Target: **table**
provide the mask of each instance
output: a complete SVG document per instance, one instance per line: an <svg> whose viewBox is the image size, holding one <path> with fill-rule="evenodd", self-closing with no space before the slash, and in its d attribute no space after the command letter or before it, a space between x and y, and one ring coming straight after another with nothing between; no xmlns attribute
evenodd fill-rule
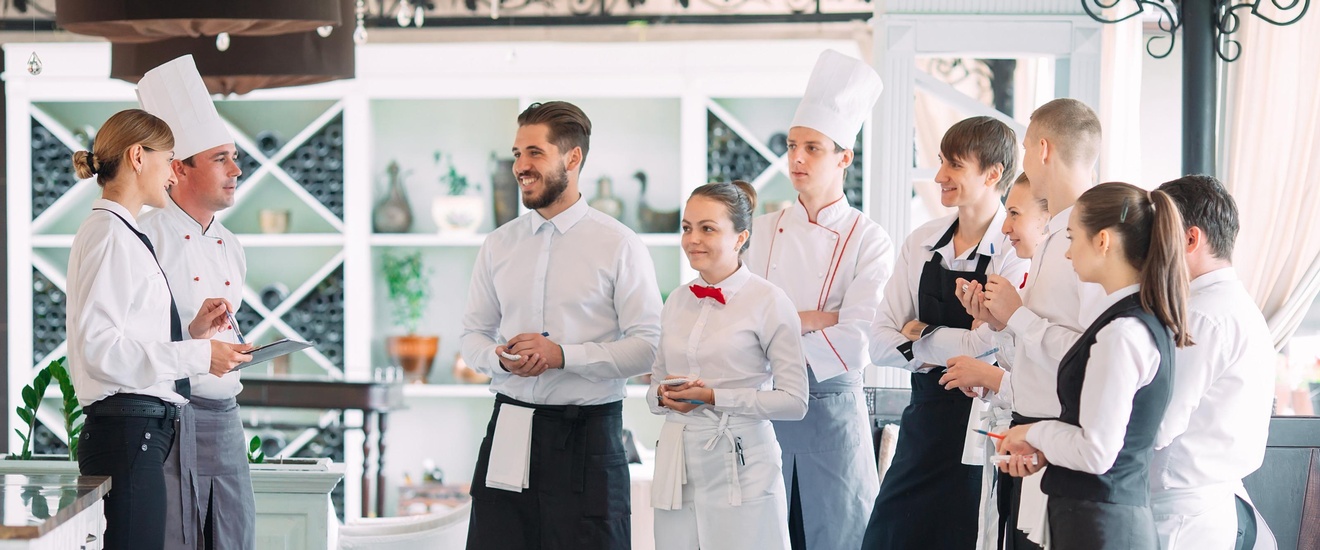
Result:
<svg viewBox="0 0 1320 550"><path fill-rule="evenodd" d="M345 410L359 410L363 412L363 458L361 488L362 516L367 517L383 516L385 497L384 457L386 448L385 437L388 413L405 408L401 380L338 380L321 377L293 376L272 377L243 377L243 390L237 397L237 402L243 406ZM370 470L372 451L373 419L379 434L375 445L377 470L375 509L371 507Z"/></svg>
<svg viewBox="0 0 1320 550"><path fill-rule="evenodd" d="M102 498L109 492L111 484L109 477L56 474L7 474L0 477L0 549L102 548L105 524Z"/></svg>

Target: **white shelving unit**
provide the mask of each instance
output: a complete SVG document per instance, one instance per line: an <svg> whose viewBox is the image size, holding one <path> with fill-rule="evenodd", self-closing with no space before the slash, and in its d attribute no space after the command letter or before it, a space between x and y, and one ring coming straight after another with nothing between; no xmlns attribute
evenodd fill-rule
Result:
<svg viewBox="0 0 1320 550"><path fill-rule="evenodd" d="M585 198L595 196L598 178L608 176L625 207L624 222L635 226L639 191L633 175L640 170L648 175L647 203L658 209L678 209L691 190L707 181L709 116L717 118L759 157L759 171L742 175L761 188L762 203L793 198L781 158L768 143L775 132L785 132L818 53L827 47L861 57L854 41L768 40L764 41L659 43L371 44L357 48L357 79L299 88L267 90L217 101L240 149L253 161L237 193L237 204L221 216L247 249L249 270L244 302L262 320L247 332L253 340L300 333L284 317L328 276L342 277L342 356L314 352L294 362L294 372L368 377L375 366L387 364L383 339L393 333L380 262L385 253L419 250L433 270L431 307L421 326L442 338L430 385L410 385L404 390L411 410L391 415L385 475L393 481L430 456L455 480L468 479L489 414L490 396L487 387L452 384L451 367L456 353L472 263L486 234L494 228L488 201L486 218L476 234L437 233L430 218L430 201L442 192L434 152L444 151L490 201L490 157L509 157L518 112L534 101L563 98L579 105L594 121L593 141L579 187ZM109 48L105 43L19 44L5 44L6 67L24 67L28 55L37 50L47 68L39 78L17 70L7 70L9 295L9 389L13 403L41 358L34 350L33 284L51 284L62 290L71 236L100 191L93 181L78 182L37 216L33 217L31 125L35 120L70 150L83 149L78 132L97 127L114 111L136 106L132 85L108 78ZM311 194L298 178L295 153L329 123L342 121L342 216ZM393 160L410 172L404 182L415 220L410 233L378 234L372 231L372 213L385 188L385 167ZM640 235L652 254L662 295L695 276L684 259L676 233ZM645 386L630 386L624 421L644 441L654 441L660 422L639 398ZM357 517L362 437L350 431L345 438L347 516ZM265 208L290 209L290 234L260 234L256 213ZM260 291L278 283L290 291L279 304L263 305ZM52 357L64 353L62 344L49 351Z"/></svg>

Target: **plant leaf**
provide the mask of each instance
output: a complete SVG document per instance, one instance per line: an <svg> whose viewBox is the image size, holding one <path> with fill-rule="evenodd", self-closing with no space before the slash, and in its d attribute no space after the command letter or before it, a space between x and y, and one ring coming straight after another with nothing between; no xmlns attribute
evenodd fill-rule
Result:
<svg viewBox="0 0 1320 550"><path fill-rule="evenodd" d="M15 431L24 442L26 442L27 438L25 434L21 431L15 427Z"/></svg>
<svg viewBox="0 0 1320 550"><path fill-rule="evenodd" d="M31 386L25 386L22 391L22 396L24 404L30 409L35 409L39 403L37 391Z"/></svg>
<svg viewBox="0 0 1320 550"><path fill-rule="evenodd" d="M261 441L260 436L254 435L250 441L249 450L250 453L256 453L261 446Z"/></svg>
<svg viewBox="0 0 1320 550"><path fill-rule="evenodd" d="M30 424L32 423L32 414L29 409L23 408L19 408L17 411L19 416L25 423Z"/></svg>
<svg viewBox="0 0 1320 550"><path fill-rule="evenodd" d="M73 409L71 413L67 416L70 422L75 421L83 415L83 411L80 409Z"/></svg>

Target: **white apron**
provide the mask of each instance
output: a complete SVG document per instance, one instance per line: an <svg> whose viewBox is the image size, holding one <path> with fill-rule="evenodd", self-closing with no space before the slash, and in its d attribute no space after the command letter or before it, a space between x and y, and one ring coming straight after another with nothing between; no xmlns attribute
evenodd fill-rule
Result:
<svg viewBox="0 0 1320 550"><path fill-rule="evenodd" d="M681 483L681 505L675 509L656 507L654 524L656 548L671 550L717 549L722 550L788 550L787 503L781 470L780 449L769 421L729 416L706 408L689 414L669 413L665 424L681 424L682 430L669 426L664 429L656 453L656 485L652 489L653 495L673 494L678 487L659 485ZM665 475L680 470L682 475ZM682 452L674 452L680 444Z"/></svg>
<svg viewBox="0 0 1320 550"><path fill-rule="evenodd" d="M1233 550L1236 543L1238 523L1236 498L1240 497L1250 505L1251 500L1240 482L1216 485L1189 490L1164 491L1152 493L1150 504L1162 550ZM1257 538L1253 550L1276 550L1277 543L1272 533L1259 513L1252 505L1256 520Z"/></svg>

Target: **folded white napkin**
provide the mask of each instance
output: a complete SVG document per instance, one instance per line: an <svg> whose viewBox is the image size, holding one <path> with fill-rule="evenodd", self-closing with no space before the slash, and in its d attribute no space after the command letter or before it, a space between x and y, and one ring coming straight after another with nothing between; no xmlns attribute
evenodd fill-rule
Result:
<svg viewBox="0 0 1320 550"><path fill-rule="evenodd" d="M534 409L503 403L500 408L491 448L486 476L486 487L517 492L529 487L529 476L530 448Z"/></svg>
<svg viewBox="0 0 1320 550"><path fill-rule="evenodd" d="M654 508L664 510L677 510L682 508L682 488L686 481L683 434L685 425L675 422L665 422L662 427L656 450L655 467L651 490L651 503Z"/></svg>
<svg viewBox="0 0 1320 550"><path fill-rule="evenodd" d="M1022 478L1022 488L1019 506L1018 529L1027 534L1029 540L1048 550L1049 546L1049 534L1047 509L1048 497L1041 489L1041 481L1048 465L1032 475Z"/></svg>
<svg viewBox="0 0 1320 550"><path fill-rule="evenodd" d="M988 444L993 449L993 445L987 442L988 437L973 431L975 429L983 429L989 431L988 422L984 418L989 408L989 403L981 399L971 399L972 403L965 432L963 450L961 461L963 465L984 466L986 459L985 449Z"/></svg>

